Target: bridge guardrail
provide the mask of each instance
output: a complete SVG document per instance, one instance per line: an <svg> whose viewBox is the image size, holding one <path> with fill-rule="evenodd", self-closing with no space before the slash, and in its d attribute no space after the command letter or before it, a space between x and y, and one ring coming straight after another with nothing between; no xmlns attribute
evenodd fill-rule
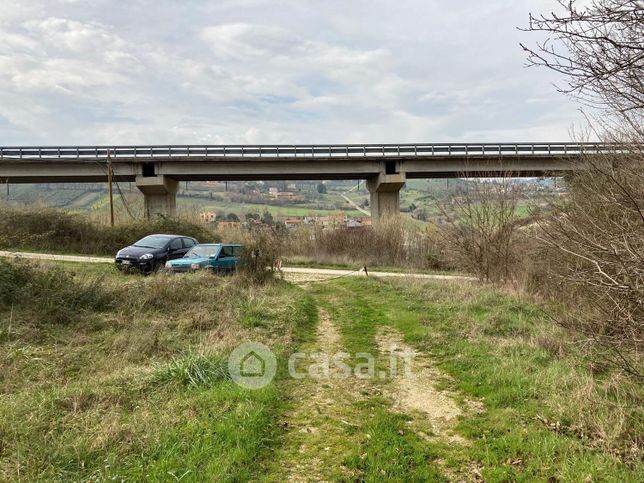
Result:
<svg viewBox="0 0 644 483"><path fill-rule="evenodd" d="M504 156L521 155L550 156L609 153L614 153L618 150L615 145L599 143L439 143L437 144L391 144L299 145L175 145L153 146L82 146L0 147L0 159L66 159L107 159L108 155L113 159L132 158L183 158L187 157L214 158L260 158L264 157L279 158L324 158L335 157L342 158L377 157L390 158L400 156L410 157L457 156Z"/></svg>

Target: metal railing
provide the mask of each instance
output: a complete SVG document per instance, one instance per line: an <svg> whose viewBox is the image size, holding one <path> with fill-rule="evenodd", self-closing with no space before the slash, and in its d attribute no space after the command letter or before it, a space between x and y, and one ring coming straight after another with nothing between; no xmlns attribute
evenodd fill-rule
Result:
<svg viewBox="0 0 644 483"><path fill-rule="evenodd" d="M600 143L439 143L435 144L379 144L311 145L170 145L148 146L86 146L0 147L0 159L52 160L56 159L71 160L76 159L83 160L107 159L108 155L115 160L137 158L181 158L181 159L194 157L219 159L224 158L347 158L372 157L393 158L399 157L470 156L524 156L528 155L543 156L571 156L581 154L617 153L620 149L615 145Z"/></svg>

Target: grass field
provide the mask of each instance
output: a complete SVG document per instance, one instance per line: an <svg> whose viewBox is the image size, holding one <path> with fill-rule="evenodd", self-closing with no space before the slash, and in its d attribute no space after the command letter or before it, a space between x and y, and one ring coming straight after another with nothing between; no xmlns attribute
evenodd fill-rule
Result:
<svg viewBox="0 0 644 483"><path fill-rule="evenodd" d="M61 271L73 278L57 280L56 272L43 271L40 292L27 285L22 289L40 295L37 306L17 302L7 305L8 295L3 292L0 332L0 387L0 481L47 481L164 480L203 481L201 474L211 481L242 481L255 474L280 428L274 423L282 407L283 395L278 381L259 391L243 390L225 377L223 358L231 346L250 336L269 345L278 354L291 349L310 332L316 316L310 297L298 288L284 284L248 288L238 279L214 279L210 277L156 278L127 277L114 273L112 267L93 266L87 271L77 264L63 266ZM74 296L61 283L72 283ZM8 281L7 270L2 270L0 280ZM102 303L90 303L83 295Z"/></svg>
<svg viewBox="0 0 644 483"><path fill-rule="evenodd" d="M75 189L63 189L53 186L49 189L35 189L30 185L12 185L10 188L9 200L13 203L22 204L40 204L52 207L66 207L74 209L88 209L98 200L107 193L98 191L86 191Z"/></svg>
<svg viewBox="0 0 644 483"><path fill-rule="evenodd" d="M437 368L443 371L436 384L450 392L457 401L476 400L483 404L484 410L460 418L454 430L462 439L460 445L441 437L422 441L402 438L406 454L423 455L425 464L438 470L449 479L471 478L474 474L491 481L639 481L644 468L631 451L643 433L641 389L633 384L617 389L613 373L594 378L587 366L580 366L574 346L563 343L561 337L546 321L539 307L515 297L502 295L490 289L432 282L418 283L358 279L318 285L314 293L340 324L345 343L350 352L374 351L379 330L392 328L401 333L405 342L429 355ZM418 463L413 458L403 461L392 459L387 445L374 443L372 437L345 458L349 462L358 462L358 456L373 447L375 454L363 459L359 466L366 475L384 474L399 479L418 479ZM377 412L364 414L365 428L382 427L377 431L396 435L395 422L414 421L420 416L410 413L403 415ZM358 406L387 408L377 390L375 394ZM615 454L620 454L631 462L625 465ZM420 414L421 423L427 417Z"/></svg>
<svg viewBox="0 0 644 483"><path fill-rule="evenodd" d="M347 278L297 286L280 281L259 286L249 285L242 277L214 278L208 274L142 277L117 274L111 266L70 264L14 265L0 260L0 481L101 481L109 479L143 481L314 481L641 481L642 389L606 368L599 370L585 362L574 344L568 344L535 303L474 284ZM230 380L225 360L233 347L249 339L267 344L278 356L278 378L261 390L242 389ZM353 375L360 365L359 352L374 355L375 377L287 377L287 356L296 350L302 351L301 370L321 353L347 353L346 364ZM415 351L414 378L380 377L390 367L391 345Z"/></svg>
<svg viewBox="0 0 644 483"><path fill-rule="evenodd" d="M223 214L234 213L243 219L247 213L257 213L261 215L266 211L270 212L275 217L301 217L308 216L329 215L341 212L348 216L363 217L363 214L346 204L346 208L332 210L315 208L311 206L305 207L296 205L288 206L279 206L264 204L245 203L221 202L212 201L205 199L182 198L178 197L178 208L183 212L193 212L210 211Z"/></svg>
<svg viewBox="0 0 644 483"><path fill-rule="evenodd" d="M234 202L229 199L230 193L214 193L220 200L183 196L180 190L177 197L178 210L183 214L195 216L204 211L211 211L225 214L234 213L242 218L249 212L262 214L267 210L275 217L328 215L343 211L346 215L359 217L363 215L352 207L336 193L315 194L317 200L311 200L302 204L290 204L286 202L280 206L264 203L244 203ZM82 211L91 211L95 213L107 212L109 208L107 191L87 191L57 188L49 190L38 189L31 185L17 185L11 187L10 199L13 204L27 205L40 204L51 207L63 207L70 210ZM138 216L142 213L143 198L137 190L126 183L121 188L131 212ZM126 219L129 215L123 207L119 193L115 189L115 207L120 217ZM207 194L207 192L192 192L194 193Z"/></svg>

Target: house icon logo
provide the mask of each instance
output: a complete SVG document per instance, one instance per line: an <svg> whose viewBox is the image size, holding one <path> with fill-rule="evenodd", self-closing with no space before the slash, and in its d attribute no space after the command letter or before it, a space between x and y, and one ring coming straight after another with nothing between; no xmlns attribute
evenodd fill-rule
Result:
<svg viewBox="0 0 644 483"><path fill-rule="evenodd" d="M275 375L277 367L277 363L276 358L272 351L265 345L257 342L248 342L236 347L231 353L228 360L229 373L233 381L243 388L252 389L259 389L264 387L272 381Z"/></svg>
<svg viewBox="0 0 644 483"><path fill-rule="evenodd" d="M265 369L265 362L256 352L252 351L251 353L247 354L241 362L241 367L240 374L245 377L260 377L264 375Z"/></svg>

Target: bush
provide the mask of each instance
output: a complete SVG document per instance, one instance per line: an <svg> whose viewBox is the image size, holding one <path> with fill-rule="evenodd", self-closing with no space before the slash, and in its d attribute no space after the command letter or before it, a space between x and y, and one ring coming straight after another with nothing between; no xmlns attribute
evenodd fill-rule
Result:
<svg viewBox="0 0 644 483"><path fill-rule="evenodd" d="M519 217L517 207L521 191L511 180L511 172L494 181L479 181L469 180L460 196L454 198L453 207L441 206L441 210L447 219L447 224L439 229L454 264L468 272L476 274L482 281L495 283L511 281L514 277L512 270L517 261L518 255L516 247Z"/></svg>
<svg viewBox="0 0 644 483"><path fill-rule="evenodd" d="M149 221L133 221L119 224L112 227L93 222L83 215L54 209L42 208L19 209L7 207L0 207L0 248L61 252L103 255L113 255L120 249L147 235L155 233L174 233L193 237L202 242L215 242L220 240L207 226L182 219L167 218L159 216Z"/></svg>
<svg viewBox="0 0 644 483"><path fill-rule="evenodd" d="M444 269L451 268L445 261L443 251L435 232L429 230L423 231L411 228L405 228L401 220L397 218L384 220L376 227L348 228L324 228L320 227L308 228L304 227L286 241L285 253L292 256L302 256L320 261L334 263L349 263L362 265L399 266L418 268Z"/></svg>
<svg viewBox="0 0 644 483"><path fill-rule="evenodd" d="M586 170L571 175L568 180L570 193L566 200L552 205L552 215L541 220L538 235L543 244L542 252L549 261L548 274L557 284L547 291L558 300L565 302L570 308L566 316L559 318L559 323L593 343L591 347L603 349L592 354L620 367L630 374L640 377L644 374L642 355L644 334L644 154L637 149L629 153L606 157L588 156Z"/></svg>
<svg viewBox="0 0 644 483"><path fill-rule="evenodd" d="M36 315L35 319L39 322L54 323L68 323L77 319L84 311L93 311L104 310L110 307L114 299L113 294L104 288L102 277L89 278L83 279L72 273L56 267L52 268L43 268L21 261L14 262L4 259L0 259L0 309L7 309L11 307L19 308Z"/></svg>
<svg viewBox="0 0 644 483"><path fill-rule="evenodd" d="M251 229L251 232L244 242L242 255L238 268L239 275L250 283L255 284L261 284L273 279L276 272L276 263L280 258L282 253L284 241L284 234L279 228L275 227L258 226Z"/></svg>

